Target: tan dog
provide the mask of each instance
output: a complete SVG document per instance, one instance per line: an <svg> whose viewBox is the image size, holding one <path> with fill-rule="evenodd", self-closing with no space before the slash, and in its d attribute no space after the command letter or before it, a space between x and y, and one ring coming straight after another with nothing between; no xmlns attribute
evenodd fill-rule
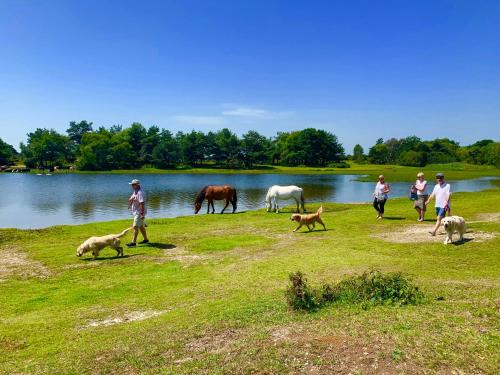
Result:
<svg viewBox="0 0 500 375"><path fill-rule="evenodd" d="M311 231L315 228L315 223L317 222L321 224L326 231L326 227L322 220L320 216L323 211L323 207L321 206L317 211L315 214L309 214L305 215L297 214L293 214L291 215L290 220L295 221L299 223L299 226L292 232L295 232L300 229L303 225L306 225L310 232ZM310 226L312 226L312 230L311 228Z"/></svg>
<svg viewBox="0 0 500 375"><path fill-rule="evenodd" d="M86 253L91 251L95 260L102 249L106 247L110 247L117 251L117 256L123 256L123 249L120 245L120 238L124 236L132 228L128 228L118 234L112 234L104 236L98 237L91 237L82 243L77 249L76 254L79 257Z"/></svg>
<svg viewBox="0 0 500 375"><path fill-rule="evenodd" d="M447 234L447 238L445 239L444 244L452 243L452 237L455 232L458 232L460 236L459 240L463 242L463 236L467 229L464 218L459 216L450 216L442 219L441 223L442 223L445 229Z"/></svg>

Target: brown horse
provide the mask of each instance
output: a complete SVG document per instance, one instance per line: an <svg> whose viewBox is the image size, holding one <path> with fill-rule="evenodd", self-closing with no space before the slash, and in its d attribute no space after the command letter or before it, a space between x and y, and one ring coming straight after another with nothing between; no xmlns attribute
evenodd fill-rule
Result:
<svg viewBox="0 0 500 375"><path fill-rule="evenodd" d="M221 215L230 203L231 203L233 207L233 214L237 208L237 200L236 189L229 185L224 185L220 186L214 185L209 185L204 187L196 197L195 206L195 214L197 214L201 208L203 202L206 198L208 202L207 211L207 215L210 210L210 206L212 206L212 215L215 210L213 200L224 200L227 202L221 212Z"/></svg>

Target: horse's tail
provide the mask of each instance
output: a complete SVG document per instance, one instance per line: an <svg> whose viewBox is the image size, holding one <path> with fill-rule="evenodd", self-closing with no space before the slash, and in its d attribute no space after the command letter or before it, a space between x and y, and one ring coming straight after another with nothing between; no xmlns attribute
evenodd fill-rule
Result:
<svg viewBox="0 0 500 375"><path fill-rule="evenodd" d="M237 194L236 189L233 188L232 202L233 208L233 213L237 208Z"/></svg>

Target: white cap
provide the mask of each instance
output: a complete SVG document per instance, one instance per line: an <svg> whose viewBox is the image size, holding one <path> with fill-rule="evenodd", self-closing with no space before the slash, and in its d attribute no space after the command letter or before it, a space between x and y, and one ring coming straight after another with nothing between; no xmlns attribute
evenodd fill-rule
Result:
<svg viewBox="0 0 500 375"><path fill-rule="evenodd" d="M140 181L137 179L133 179L130 183L129 181L129 185L140 185Z"/></svg>

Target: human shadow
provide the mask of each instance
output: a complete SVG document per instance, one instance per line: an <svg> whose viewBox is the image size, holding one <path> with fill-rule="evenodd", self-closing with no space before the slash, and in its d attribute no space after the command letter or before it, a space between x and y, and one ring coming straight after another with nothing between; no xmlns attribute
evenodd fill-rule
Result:
<svg viewBox="0 0 500 375"><path fill-rule="evenodd" d="M407 218L403 217L385 217L385 215L383 219L386 220L404 220Z"/></svg>
<svg viewBox="0 0 500 375"><path fill-rule="evenodd" d="M87 258L79 259L82 261L107 261L111 260L129 258L141 255L144 255L144 253L136 253L134 254L126 254L122 256L118 256L118 255L107 257Z"/></svg>
<svg viewBox="0 0 500 375"><path fill-rule="evenodd" d="M154 242L150 242L141 247L148 247L160 249L165 250L172 249L176 248L176 245L172 244L158 243Z"/></svg>

